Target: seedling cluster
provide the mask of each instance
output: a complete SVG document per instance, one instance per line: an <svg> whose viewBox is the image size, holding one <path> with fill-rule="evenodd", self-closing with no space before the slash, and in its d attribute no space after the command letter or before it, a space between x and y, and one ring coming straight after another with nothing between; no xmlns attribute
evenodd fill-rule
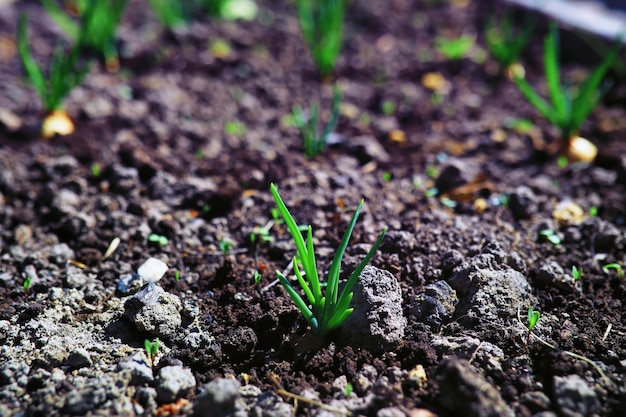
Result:
<svg viewBox="0 0 626 417"><path fill-rule="evenodd" d="M275 185L271 184L271 191L277 206L293 239L297 249L297 254L293 260L293 271L301 288L304 293L306 300L301 296L288 278L281 272L277 271L279 280L310 326L313 334L323 338L342 324L352 314L353 310L350 306L353 295L352 290L364 268L370 260L384 239L386 228L382 231L370 250L349 277L340 294L339 283L341 262L362 207L364 201L360 202L336 251L329 270L324 293L322 290L323 284L319 279L314 248L312 227L308 225L306 242L303 237L300 229L281 198Z"/></svg>

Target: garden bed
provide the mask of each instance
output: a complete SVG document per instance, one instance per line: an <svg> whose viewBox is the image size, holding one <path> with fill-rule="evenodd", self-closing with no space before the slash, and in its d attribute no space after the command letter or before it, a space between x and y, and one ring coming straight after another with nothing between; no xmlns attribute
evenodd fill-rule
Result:
<svg viewBox="0 0 626 417"><path fill-rule="evenodd" d="M298 130L288 122L293 106L319 102L327 119L333 84L318 77L301 37L293 4L260 0L257 20L232 22L204 19L170 32L161 27L144 1L132 0L119 30L121 71L111 74L98 65L68 98L66 107L77 127L72 135L43 140L36 135L40 109L35 91L26 83L14 45L19 12L28 12L31 47L36 58L48 57L60 32L36 1L15 2L0 7L0 415L151 415L155 412L206 415L309 415L422 416L591 415L620 416L626 408L625 277L604 264L624 265L626 159L624 89L617 83L580 130L600 148L594 163L559 165L549 146L559 135L524 99L514 83L502 76L484 48L483 28L489 16L504 13L504 3L470 1L354 0L349 4L343 48L333 76L343 93L340 119L331 144L314 159L304 158ZM296 249L285 226L272 216L271 183L275 183L297 222L312 225L319 269L324 277L358 201L366 200L343 263L342 277L346 277L367 252L385 226L389 231L366 272L380 279L364 281L355 315L381 331L370 338L342 329L321 341L307 337L307 323L276 279L275 270L286 271ZM544 92L542 41L547 25L542 21L522 57L530 83ZM476 36L476 44L464 59L448 60L433 47L435 36L455 37ZM147 288L129 277L151 256L170 266L165 276ZM369 314L397 294L400 308L393 317ZM145 355L144 342L158 337L161 345L154 365ZM542 313L533 335L528 337L526 314L530 306ZM563 63L564 72L572 77L589 68L571 59ZM231 46L226 56L212 49L219 38ZM140 299L155 296L157 308L146 311ZM103 256L116 237L121 244L109 257ZM572 277L572 265L584 271L576 283ZM314 399L314 404L292 398L286 392ZM272 220L268 242L258 239ZM595 366L564 351L587 357ZM167 238L151 243L150 234ZM233 248L221 253L227 239ZM26 292L23 280L33 278Z"/></svg>

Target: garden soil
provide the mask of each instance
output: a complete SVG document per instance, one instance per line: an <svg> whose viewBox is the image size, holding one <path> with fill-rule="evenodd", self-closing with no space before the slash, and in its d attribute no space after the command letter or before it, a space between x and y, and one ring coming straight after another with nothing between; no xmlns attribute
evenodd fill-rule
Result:
<svg viewBox="0 0 626 417"><path fill-rule="evenodd" d="M131 0L119 31L120 70L113 74L98 64L67 100L66 109L77 125L74 134L43 141L37 134L42 108L21 67L15 45L18 15L28 13L30 45L37 60L46 61L61 34L36 1L2 2L0 20L0 416L112 415L300 416L623 416L626 412L626 280L621 270L602 267L625 262L626 129L625 90L618 79L580 132L599 146L599 155L592 164L557 164L558 133L532 108L486 53L483 32L487 19L505 13L506 3L473 1L355 0L349 3L342 52L333 76L320 80L301 38L292 2L260 0L258 18L253 22L200 19L172 32L160 26L144 1ZM366 201L343 261L342 277L349 275L385 226L388 234L367 270L382 281L364 279L353 319L367 322L363 330L352 324L320 341L308 334L307 323L276 279L275 270L288 271L295 247L284 225L274 218L270 184L274 182L298 223L312 225L319 269L324 277L358 201ZM343 93L339 123L323 153L311 159L304 158L299 133L288 118L294 105L321 103L323 120L328 120L334 82ZM574 35L563 32L563 71L570 80L580 80L594 61ZM522 56L528 80L544 94L541 39L548 25L539 16L534 38ZM435 37L475 37L475 46L460 60L449 60L434 48ZM133 274L151 256L170 267L154 284ZM160 339L154 362L144 354L144 340ZM526 317L529 306L542 314L530 336ZM572 278L572 265L583 270L579 281ZM227 239L233 246L224 254L220 248ZM346 336L348 330L362 331L363 337ZM167 238L151 242L151 234Z"/></svg>

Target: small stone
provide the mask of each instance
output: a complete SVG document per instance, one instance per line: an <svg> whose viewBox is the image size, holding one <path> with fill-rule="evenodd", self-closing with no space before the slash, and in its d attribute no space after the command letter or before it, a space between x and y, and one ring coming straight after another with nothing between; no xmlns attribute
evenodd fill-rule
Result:
<svg viewBox="0 0 626 417"><path fill-rule="evenodd" d="M537 197L529 187L523 186L519 186L510 194L508 207L515 218L520 220L529 219L537 212Z"/></svg>
<svg viewBox="0 0 626 417"><path fill-rule="evenodd" d="M190 369L187 369L180 366L165 366L159 370L156 384L157 398L160 403L169 403L173 402L187 394L188 391L196 386L196 381Z"/></svg>
<svg viewBox="0 0 626 417"><path fill-rule="evenodd" d="M456 293L446 281L437 281L426 286L423 293L417 295L411 305L411 310L417 319L430 326L434 333L439 332L443 323L451 318L458 300Z"/></svg>
<svg viewBox="0 0 626 417"><path fill-rule="evenodd" d="M139 267L137 271L139 275L147 281L156 282L160 280L168 270L168 266L162 261L156 258L152 257L147 260Z"/></svg>
<svg viewBox="0 0 626 417"><path fill-rule="evenodd" d="M133 385L151 384L154 378L152 368L147 364L145 354L138 352L128 358L118 363L117 368L117 372L120 373L126 370L130 371L131 377L130 384Z"/></svg>
<svg viewBox="0 0 626 417"><path fill-rule="evenodd" d="M77 348L70 353L65 363L70 369L78 369L92 366L92 361L88 351L82 348Z"/></svg>
<svg viewBox="0 0 626 417"><path fill-rule="evenodd" d="M136 294L128 299L125 304L125 314L135 325L139 331L151 333L154 336L167 340L172 340L179 336L179 331L182 321L180 313L182 308L180 300L177 296L167 293L163 289L152 282L148 282L144 288Z"/></svg>
<svg viewBox="0 0 626 417"><path fill-rule="evenodd" d="M403 314L401 289L397 280L390 272L368 265L363 270L357 282L353 288L354 296L351 304L354 311L340 328L340 336L346 344L367 349L373 351L382 351L391 350L402 340L407 322Z"/></svg>
<svg viewBox="0 0 626 417"><path fill-rule="evenodd" d="M600 410L600 403L596 393L589 385L589 384L578 375L570 375L566 376L556 376L553 378L554 396L560 414L565 417L586 416L596 415Z"/></svg>
<svg viewBox="0 0 626 417"><path fill-rule="evenodd" d="M193 417L200 417L209 416L216 417L226 417L232 415L236 408L236 401L239 396L239 390L240 386L239 382L233 379L218 378L205 385L201 389L202 392L199 396L194 408Z"/></svg>

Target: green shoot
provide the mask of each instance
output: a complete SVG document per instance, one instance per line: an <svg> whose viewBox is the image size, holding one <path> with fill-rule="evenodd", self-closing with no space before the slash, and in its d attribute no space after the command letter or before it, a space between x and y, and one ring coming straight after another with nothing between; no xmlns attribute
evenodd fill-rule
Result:
<svg viewBox="0 0 626 417"><path fill-rule="evenodd" d="M440 37L435 38L435 48L445 57L450 60L459 60L465 58L474 45L474 38L468 35L464 35L457 38L451 39Z"/></svg>
<svg viewBox="0 0 626 417"><path fill-rule="evenodd" d="M145 352L151 363L151 367L154 368L156 358L158 354L159 344L159 339L155 338L153 342L147 339L145 339L144 344Z"/></svg>
<svg viewBox="0 0 626 417"><path fill-rule="evenodd" d="M256 16L259 8L253 0L197 0L198 3L210 16L226 20L234 20L238 19L247 20L253 20Z"/></svg>
<svg viewBox="0 0 626 417"><path fill-rule="evenodd" d="M253 275L253 279L255 284L259 284L260 280L261 280L262 276L261 272L259 270L255 270Z"/></svg>
<svg viewBox="0 0 626 417"><path fill-rule="evenodd" d="M575 265L573 265L572 268L572 277L575 284L581 277L582 275L582 268L579 268Z"/></svg>
<svg viewBox="0 0 626 417"><path fill-rule="evenodd" d="M523 22L522 27L518 32L513 29L512 14L507 12L499 23L492 17L486 25L484 34L487 46L492 56L499 62L504 70L516 62L522 51L528 43L532 35L534 26L534 19L528 18Z"/></svg>
<svg viewBox="0 0 626 417"><path fill-rule="evenodd" d="M369 262L384 239L386 228L384 228L370 250L349 277L341 293L339 293L339 280L341 261L345 252L363 204L363 199L358 205L332 261L329 272L324 293L322 293L323 284L320 280L317 269L313 241L313 233L311 225L307 229L307 237L305 241L299 228L280 196L275 185L271 184L270 188L276 204L295 243L297 250L297 254L294 258L293 269L298 282L304 293L307 301L304 300L291 283L281 272L277 271L280 282L286 290L311 327L313 334L323 338L342 324L352 314L353 310L350 306L353 295L352 290L365 266ZM299 263L301 263L304 273L300 270Z"/></svg>
<svg viewBox="0 0 626 417"><path fill-rule="evenodd" d="M177 283L180 279L180 274L181 276L180 270L176 270L175 273L175 280Z"/></svg>
<svg viewBox="0 0 626 417"><path fill-rule="evenodd" d="M240 122L234 121L227 121L224 126L224 130L227 135L232 136L240 136L244 135L247 131L247 130L244 124Z"/></svg>
<svg viewBox="0 0 626 417"><path fill-rule="evenodd" d="M527 322L528 332L526 342L526 349L528 349L529 345L530 338L532 331L536 325L540 317L540 313L539 311L535 311L532 306L528 308Z"/></svg>
<svg viewBox="0 0 626 417"><path fill-rule="evenodd" d="M386 116L389 116L393 114L396 108L396 104L391 100L384 100L381 104L381 109L382 113Z"/></svg>
<svg viewBox="0 0 626 417"><path fill-rule="evenodd" d="M591 206L588 211L588 213L590 217L597 217L598 213L598 207L596 206Z"/></svg>
<svg viewBox="0 0 626 417"><path fill-rule="evenodd" d="M554 245L558 245L561 244L561 238L557 235L555 231L551 229L544 229L539 232L539 235L544 237L547 240Z"/></svg>
<svg viewBox="0 0 626 417"><path fill-rule="evenodd" d="M230 239L226 238L222 238L220 241L219 246L222 253L224 257L226 257L232 247L232 242Z"/></svg>
<svg viewBox="0 0 626 417"><path fill-rule="evenodd" d="M28 275L24 281L23 284L23 286L25 297L28 297L28 293L30 288L32 284L33 278L31 275Z"/></svg>
<svg viewBox="0 0 626 417"><path fill-rule="evenodd" d="M168 29L172 29L178 27L185 26L190 19L192 10L188 7L188 3L180 1L170 0L147 0L152 10L161 24Z"/></svg>
<svg viewBox="0 0 626 417"><path fill-rule="evenodd" d="M78 24L53 0L42 0L42 4L52 19L81 49L85 48L98 52L104 57L107 68L113 71L117 71L119 64L116 45L116 31L124 12L128 0L76 0L76 6L78 17Z"/></svg>
<svg viewBox="0 0 626 417"><path fill-rule="evenodd" d="M304 153L307 158L312 158L322 152L327 143L328 138L335 128L338 122L341 98L341 90L335 85L333 89L333 98L330 118L320 135L319 128L319 115L320 109L318 103L312 104L308 117L299 105L295 106L292 112L296 125L299 129L303 145Z"/></svg>
<svg viewBox="0 0 626 417"><path fill-rule="evenodd" d="M317 67L320 73L323 77L328 76L333 70L341 48L345 10L347 9L348 0L295 0L300 25L304 40Z"/></svg>
<svg viewBox="0 0 626 417"><path fill-rule="evenodd" d="M606 386L610 386L611 382L607 375L597 363L587 357L577 354L573 352L558 348L558 347L546 341L537 335L533 334L533 335L539 342L553 350L564 354L587 363L596 369L596 370L600 375L605 383ZM521 319L521 315L520 308L518 308L517 315L518 322L523 326L524 325ZM532 315L534 316L537 315L537 319L532 321L536 324L539 319L540 313L533 311ZM529 337L533 330L530 327L530 321L529 319L527 326ZM529 318L530 314L532 307L529 310Z"/></svg>
<svg viewBox="0 0 626 417"><path fill-rule="evenodd" d="M352 384L348 382L345 387L344 392L345 397L348 398L352 394L354 389Z"/></svg>
<svg viewBox="0 0 626 417"><path fill-rule="evenodd" d="M72 90L82 82L89 70L89 65L79 65L79 49L76 44L67 51L60 45L56 47L47 70L47 77L35 61L30 51L27 30L27 18L23 13L18 20L18 50L21 62L30 81L41 99L43 107L46 112L51 112L63 109L63 101Z"/></svg>
<svg viewBox="0 0 626 417"><path fill-rule="evenodd" d="M167 237L155 233L151 233L148 237L148 242L155 243L160 244L158 245L164 246L168 245L169 241Z"/></svg>
<svg viewBox="0 0 626 417"><path fill-rule="evenodd" d="M624 277L625 273L623 267L618 263L611 263L604 265L602 268L603 271L608 274L610 270L615 270L617 274L618 277Z"/></svg>
<svg viewBox="0 0 626 417"><path fill-rule="evenodd" d="M617 51L616 46L607 54L602 62L578 88L570 88L561 84L558 57L558 34L557 27L553 24L544 42L544 61L546 82L548 87L550 102L542 98L525 79L519 76L514 76L514 80L525 98L545 117L555 126L560 129L562 140L568 140L577 135L581 126L591 112L597 106L607 87L601 87L604 77L615 59Z"/></svg>

